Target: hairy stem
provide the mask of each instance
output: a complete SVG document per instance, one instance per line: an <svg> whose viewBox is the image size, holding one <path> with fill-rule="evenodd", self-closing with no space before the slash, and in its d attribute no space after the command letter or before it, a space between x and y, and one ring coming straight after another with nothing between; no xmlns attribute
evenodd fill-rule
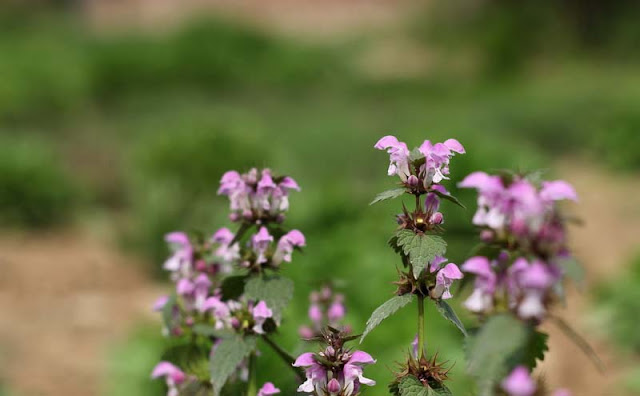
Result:
<svg viewBox="0 0 640 396"><path fill-rule="evenodd" d="M247 388L247 392L246 396L256 396L258 392L256 362L257 364L257 357L255 352L250 355L249 360L249 379Z"/></svg>
<svg viewBox="0 0 640 396"><path fill-rule="evenodd" d="M281 347L272 340L266 335L263 335L262 338L276 353L285 363L289 367L292 369L295 374L297 379L301 379L304 378L304 373L298 368L293 366L294 361L295 363L295 358L287 352Z"/></svg>
<svg viewBox="0 0 640 396"><path fill-rule="evenodd" d="M425 341L424 314L424 296L418 293L418 339L419 357L422 358L424 354L424 350L423 346Z"/></svg>

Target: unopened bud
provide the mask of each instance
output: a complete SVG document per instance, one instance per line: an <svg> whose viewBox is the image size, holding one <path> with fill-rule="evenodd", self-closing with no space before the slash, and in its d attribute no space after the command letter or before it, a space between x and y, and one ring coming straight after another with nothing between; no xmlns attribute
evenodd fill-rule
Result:
<svg viewBox="0 0 640 396"><path fill-rule="evenodd" d="M229 213L229 217L230 221L235 222L239 221L240 219L240 217L238 213L234 212L230 214Z"/></svg>
<svg viewBox="0 0 640 396"><path fill-rule="evenodd" d="M332 346L328 346L325 351L325 355L328 357L333 357L335 354L335 350Z"/></svg>
<svg viewBox="0 0 640 396"><path fill-rule="evenodd" d="M207 265L205 261L203 260L198 260L197 262L196 260L195 266L196 270L200 272L205 272L207 269Z"/></svg>
<svg viewBox="0 0 640 396"><path fill-rule="evenodd" d="M322 299L327 300L331 298L332 293L331 289L328 287L323 287L321 293Z"/></svg>
<svg viewBox="0 0 640 396"><path fill-rule="evenodd" d="M236 329L240 328L240 322L238 318L233 317L230 321L231 325L234 329Z"/></svg>
<svg viewBox="0 0 640 396"><path fill-rule="evenodd" d="M327 391L332 394L338 393L340 390L340 385L337 379L335 378L334 378L330 380L327 386Z"/></svg>
<svg viewBox="0 0 640 396"><path fill-rule="evenodd" d="M482 230L480 234L480 238L483 242L488 243L493 241L495 236L495 233L491 230Z"/></svg>
<svg viewBox="0 0 640 396"><path fill-rule="evenodd" d="M433 224L441 224L444 222L444 218L442 213L440 212L436 212L431 216L430 221Z"/></svg>
<svg viewBox="0 0 640 396"><path fill-rule="evenodd" d="M190 327L194 325L194 318L192 317L187 317L185 320L185 322L186 326Z"/></svg>
<svg viewBox="0 0 640 396"><path fill-rule="evenodd" d="M418 185L419 183L419 179L414 175L410 175L407 180L407 184L412 187L414 187Z"/></svg>

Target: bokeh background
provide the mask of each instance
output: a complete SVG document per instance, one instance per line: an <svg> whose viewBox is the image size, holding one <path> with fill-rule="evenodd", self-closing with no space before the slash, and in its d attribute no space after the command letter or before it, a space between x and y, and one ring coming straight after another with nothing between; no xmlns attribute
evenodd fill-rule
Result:
<svg viewBox="0 0 640 396"><path fill-rule="evenodd" d="M394 183L386 175L387 155L372 149L376 139L391 132L412 145L454 137L463 142L468 154L454 158L449 188L469 207L466 211L444 203L450 260L461 263L477 240L469 222L475 208L473 194L455 189L455 182L475 169L545 170L547 177L562 177L576 185L581 201L566 208L585 221L572 231L572 246L588 270L585 288L570 287L567 307L557 310L595 347L608 369L601 375L563 334L551 326L551 353L538 371L552 388L569 387L577 396L640 394L640 333L637 328L640 299L640 8L635 1L575 0L179 0L2 1L0 9L0 375L3 395L83 395L162 396L163 384L148 377L164 346L159 319L149 311L155 298L170 288L159 268L167 253L162 234L176 229L212 231L226 224L227 201L214 194L223 171L264 165L297 178L304 190L292 197L289 224L307 234L308 248L283 270L297 281L295 299L278 338L290 351L302 352L296 329L306 320L307 292L327 279L341 279L349 310L347 321L359 332L373 309L392 294L396 260L385 242L394 229L393 214L399 211L399 200L368 207L373 196ZM366 372L380 383L365 395L384 395L395 362L402 360L414 335L414 312L409 308L381 325L362 346L380 361ZM459 332L429 309L427 323L429 349L454 364L451 387L456 395L469 395ZM289 371L267 350L259 364L259 381L273 380L287 395L295 394ZM456 307L467 292L462 290L454 301Z"/></svg>

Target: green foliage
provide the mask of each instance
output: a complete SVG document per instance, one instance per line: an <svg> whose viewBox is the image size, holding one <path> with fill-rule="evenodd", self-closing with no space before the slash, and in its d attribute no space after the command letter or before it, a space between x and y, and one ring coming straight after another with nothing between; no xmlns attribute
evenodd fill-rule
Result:
<svg viewBox="0 0 640 396"><path fill-rule="evenodd" d="M411 375L403 377L397 385L397 396L448 396L452 395L451 391L443 384L433 384L433 386L425 386L415 377ZM393 392L396 389L392 389Z"/></svg>
<svg viewBox="0 0 640 396"><path fill-rule="evenodd" d="M79 202L78 192L74 183L60 160L49 147L42 142L34 139L0 138L0 221L4 224L28 227L41 227L50 226L68 221L74 208Z"/></svg>
<svg viewBox="0 0 640 396"><path fill-rule="evenodd" d="M421 234L417 234L409 230L402 230L397 233L397 245L402 247L404 254L408 256L413 268L414 277L417 279L426 266L437 256L444 256L447 244L442 238L436 235Z"/></svg>
<svg viewBox="0 0 640 396"><path fill-rule="evenodd" d="M439 313L446 319L455 325L462 333L465 337L468 335L463 323L460 320L453 309L446 301L442 300L436 300L435 304Z"/></svg>
<svg viewBox="0 0 640 396"><path fill-rule="evenodd" d="M466 209L465 205L462 204L459 199L449 194L447 194L437 190L432 190L433 194L434 193L439 197L446 200L451 202L460 207L464 209Z"/></svg>
<svg viewBox="0 0 640 396"><path fill-rule="evenodd" d="M245 283L247 279L247 275L238 275L234 276L229 276L225 278L222 282L221 289L222 298L224 301L229 300L236 300L243 294L245 287Z"/></svg>
<svg viewBox="0 0 640 396"><path fill-rule="evenodd" d="M293 297L294 285L293 280L275 275L273 276L263 276L250 278L246 283L244 291L246 298L256 301L264 300L269 308L273 311L273 316L276 321L280 321L284 310L287 306Z"/></svg>
<svg viewBox="0 0 640 396"><path fill-rule="evenodd" d="M224 339L217 345L215 353L211 356L210 365L210 373L213 386L213 392L214 396L219 395L226 382L229 378L236 370L238 365L254 351L256 344L256 338L252 336L242 337L237 336Z"/></svg>
<svg viewBox="0 0 640 396"><path fill-rule="evenodd" d="M413 301L415 295L411 294L406 294L401 296L395 296L384 303L377 308L376 309L366 323L366 327L361 337L360 342L362 342L366 336L384 320L395 313L402 308Z"/></svg>
<svg viewBox="0 0 640 396"><path fill-rule="evenodd" d="M378 194L370 204L371 205L385 200L394 199L403 195L406 191L406 189L402 188L398 188L396 189L388 190Z"/></svg>
<svg viewBox="0 0 640 396"><path fill-rule="evenodd" d="M549 350L547 342L549 337L548 334L537 331L531 328L527 328L528 334L523 347L518 350L515 354L510 357L510 367L514 367L518 365L524 365L533 370L536 366L538 361L542 361L546 352Z"/></svg>
<svg viewBox="0 0 640 396"><path fill-rule="evenodd" d="M509 359L523 347L527 340L527 330L521 322L509 315L504 314L490 317L476 333L466 338L467 369L477 380L480 394L489 396L493 395L493 388L497 381L505 376L512 367L508 365Z"/></svg>

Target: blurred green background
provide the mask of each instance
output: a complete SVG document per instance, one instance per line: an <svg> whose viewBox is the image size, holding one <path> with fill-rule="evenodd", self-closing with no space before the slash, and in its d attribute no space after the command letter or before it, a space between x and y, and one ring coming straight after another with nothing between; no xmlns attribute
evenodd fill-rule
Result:
<svg viewBox="0 0 640 396"><path fill-rule="evenodd" d="M16 235L36 241L57 234L67 235L71 250L88 235L97 235L114 254L132 257L139 285L158 291L170 288L159 268L167 253L161 236L176 229L212 231L226 224L227 201L214 193L224 170L266 166L297 179L303 191L292 196L288 225L306 233L308 248L283 270L297 282L296 297L278 338L291 351L302 352L296 328L306 322L307 292L327 279L343 279L349 312L347 321L359 332L373 309L393 293L396 261L386 242L393 229L400 201L367 206L374 195L394 184L386 175L388 157L372 148L378 137L392 133L412 145L454 137L464 144L468 154L454 158L449 188L469 207L466 211L444 202L450 261L462 263L476 240L469 222L475 208L473 194L455 189L455 183L475 169L546 170L549 178L557 174L559 164L570 163L616 177L611 183L637 180L640 167L640 8L635 2L581 1L403 1L384 6L375 1L305 2L313 14L331 6L354 19L338 30L311 17L305 28L304 14L293 14L296 28L288 29L288 18L260 17L260 2L249 2L252 18L225 11L225 1L206 11L182 12L170 23L145 17L139 2L130 2L131 23L122 23L105 8L78 1L38 2L36 6L4 5L0 7L0 214L3 239ZM42 381L22 381L10 349L1 360L8 392L18 395L45 394L162 395L164 386L147 378L163 347L159 322L150 315L124 319L114 315L97 327L126 329L99 340L105 344L80 382L65 377L65 393L46 372L31 374ZM638 392L639 340L631 319L638 310L638 264L631 270L622 264L616 274L626 286L614 279L597 287L598 312L595 327L615 321L616 331L602 335L608 351L625 350L614 388L622 392ZM384 396L395 362L402 360L415 333L414 312L409 308L378 327L362 346L379 361L365 373L380 383L364 394ZM469 394L459 333L430 308L427 323L429 349L454 364L451 387L456 395ZM267 349L259 364L259 381L271 380L289 396L294 385L287 371ZM353 4L374 4L391 18L377 18L363 27L355 22L369 14L353 12ZM20 340L20 331L9 324L0 346ZM65 269L65 262L53 260L63 277L72 277L77 268ZM271 6L289 10L296 4L276 0ZM638 220L637 206L622 215ZM117 292L136 299L135 290L126 289ZM151 306L148 295L136 305ZM586 193L599 194L597 182ZM50 286L56 279L35 279ZM116 304L134 304L127 297ZM64 326L66 310L58 311Z"/></svg>

